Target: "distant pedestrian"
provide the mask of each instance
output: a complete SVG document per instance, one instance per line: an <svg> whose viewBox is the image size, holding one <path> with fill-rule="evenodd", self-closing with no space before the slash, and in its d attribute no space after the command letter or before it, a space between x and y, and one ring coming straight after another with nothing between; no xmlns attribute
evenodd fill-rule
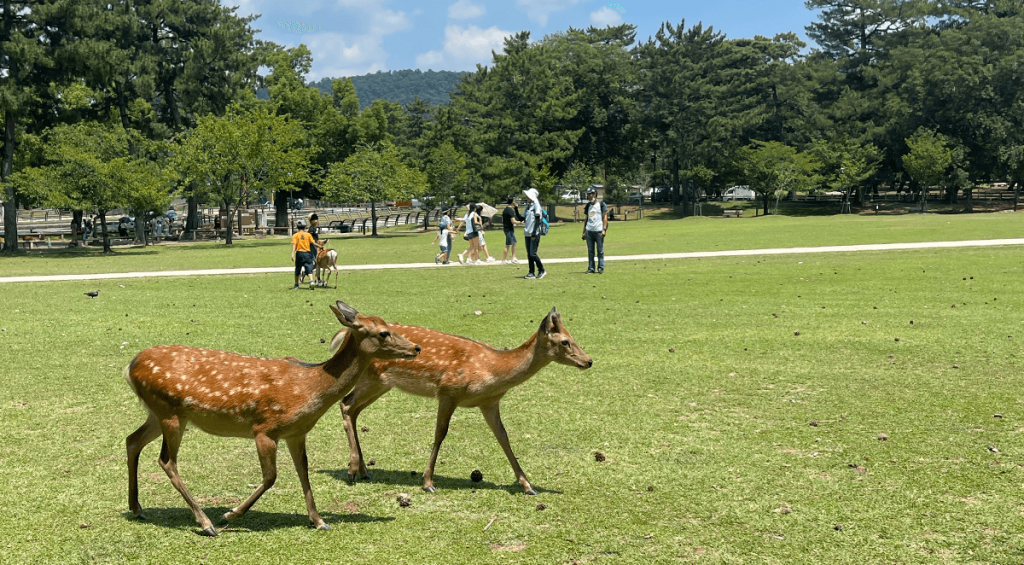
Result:
<svg viewBox="0 0 1024 565"><path fill-rule="evenodd" d="M479 220L475 210L475 204L469 204L467 214L460 220L461 224L465 226L465 232L463 239L467 242L469 246L467 250L458 254L459 263L467 264L472 264L479 261L479 236L478 232L479 228Z"/></svg>
<svg viewBox="0 0 1024 565"><path fill-rule="evenodd" d="M530 188L523 191L530 203L523 214L525 243L527 248L529 272L525 279L540 279L547 275L538 253L538 248L541 235L542 209L538 199L538 191L534 188ZM535 276L535 266L537 272Z"/></svg>
<svg viewBox="0 0 1024 565"><path fill-rule="evenodd" d="M448 255L450 250L448 246L450 241L449 230L446 223L439 223L438 230L432 244L436 242L440 241L440 252L435 257L435 264L441 263L446 265L449 264Z"/></svg>
<svg viewBox="0 0 1024 565"><path fill-rule="evenodd" d="M292 259L295 263L294 284L293 289L299 289L300 279L304 279L307 274L310 276L310 290L314 288L313 280L315 264L315 256L312 251L314 244L312 236L306 230L306 225L305 221L300 219L296 225L297 231L292 237Z"/></svg>
<svg viewBox="0 0 1024 565"><path fill-rule="evenodd" d="M505 248L503 256L502 264L518 264L519 262L516 256L516 248L517 240L515 234L515 222L523 222L523 216L519 213L518 206L515 202L514 197L510 195L506 199L507 206L502 213L502 221L505 238ZM511 249L511 260L507 260L510 254Z"/></svg>
<svg viewBox="0 0 1024 565"><path fill-rule="evenodd" d="M83 219L82 242L86 243L89 237L93 227L92 221L87 217Z"/></svg>
<svg viewBox="0 0 1024 565"><path fill-rule="evenodd" d="M590 187L585 191L590 201L586 204L584 212L587 219L584 225L583 235L582 239L586 241L588 256L588 267L586 274L595 273L595 248L598 260L596 273L603 274L605 264L603 244L607 231L608 224L607 205L603 200L598 201L596 188Z"/></svg>
<svg viewBox="0 0 1024 565"><path fill-rule="evenodd" d="M484 236L482 215L483 209L483 205L477 204L475 208L476 217L479 223L478 234L478 249L483 252L487 262L492 262L496 260L489 254ZM478 263L482 262L478 257L477 262Z"/></svg>

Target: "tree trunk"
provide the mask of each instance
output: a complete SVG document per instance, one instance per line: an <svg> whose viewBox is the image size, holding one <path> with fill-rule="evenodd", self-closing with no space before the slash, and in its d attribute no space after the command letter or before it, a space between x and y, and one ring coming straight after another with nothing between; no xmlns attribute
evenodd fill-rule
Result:
<svg viewBox="0 0 1024 565"><path fill-rule="evenodd" d="M372 236L377 237L377 230L376 219L377 219L375 207L375 202L371 202L371 214L372 232Z"/></svg>
<svg viewBox="0 0 1024 565"><path fill-rule="evenodd" d="M1013 211L1016 212L1017 210L1020 197L1020 193L1021 181L1020 179L1016 179L1013 186L1014 192L1014 204Z"/></svg>
<svg viewBox="0 0 1024 565"><path fill-rule="evenodd" d="M12 172L15 143L15 126L14 113L8 109L5 114L4 152L0 166L0 184L4 185L3 197L4 201L4 240L3 253L12 255L18 252L17 221L17 194L10 180Z"/></svg>
<svg viewBox="0 0 1024 565"><path fill-rule="evenodd" d="M80 210L74 210L72 219L71 228L72 232L71 235L71 242L69 243L69 247L77 247L79 242L80 237L82 234L82 224L84 212Z"/></svg>
<svg viewBox="0 0 1024 565"><path fill-rule="evenodd" d="M767 216L768 214L769 216L769 197L768 193L764 193L762 200L763 200L763 215Z"/></svg>
<svg viewBox="0 0 1024 565"><path fill-rule="evenodd" d="M231 209L230 202L225 200L222 204L221 208L218 212L218 217L222 217L225 219L221 221L221 229L224 230L226 239L225 244L229 246L233 244L233 219L231 215Z"/></svg>
<svg viewBox="0 0 1024 565"><path fill-rule="evenodd" d="M680 187L678 158L672 157L671 163L673 168L672 173L672 205L676 207L679 203L679 195ZM685 210L683 210L683 214L685 217Z"/></svg>
<svg viewBox="0 0 1024 565"><path fill-rule="evenodd" d="M194 233L199 228L198 203L197 196L187 196L187 215L184 230L182 235Z"/></svg>
<svg viewBox="0 0 1024 565"><path fill-rule="evenodd" d="M964 188L966 202L965 209L966 212L973 212L973 188Z"/></svg>
<svg viewBox="0 0 1024 565"><path fill-rule="evenodd" d="M99 220L102 231L103 249L103 253L108 254L113 253L110 243L106 220L106 210L99 210Z"/></svg>
<svg viewBox="0 0 1024 565"><path fill-rule="evenodd" d="M284 191L278 191L273 194L275 209L275 234L278 227L282 227L289 228L288 192Z"/></svg>
<svg viewBox="0 0 1024 565"><path fill-rule="evenodd" d="M424 216L424 229L425 231L429 231L429 214L431 210L432 209L424 207L424 211L425 209Z"/></svg>

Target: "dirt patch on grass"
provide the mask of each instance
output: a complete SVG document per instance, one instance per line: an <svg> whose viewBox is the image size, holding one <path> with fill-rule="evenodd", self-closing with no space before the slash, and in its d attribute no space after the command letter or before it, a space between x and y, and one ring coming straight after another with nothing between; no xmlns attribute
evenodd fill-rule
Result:
<svg viewBox="0 0 1024 565"><path fill-rule="evenodd" d="M492 551L508 551L517 552L522 550L527 547L526 543L518 542L517 543L505 544L490 544L489 546Z"/></svg>

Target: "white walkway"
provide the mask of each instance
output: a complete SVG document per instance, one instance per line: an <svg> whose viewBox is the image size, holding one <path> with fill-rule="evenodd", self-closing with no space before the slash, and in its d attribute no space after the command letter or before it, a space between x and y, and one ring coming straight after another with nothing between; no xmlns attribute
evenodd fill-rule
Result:
<svg viewBox="0 0 1024 565"><path fill-rule="evenodd" d="M693 258L798 254L929 249L1024 245L1024 238L1011 239L978 240L830 246L735 250L606 256L606 261L684 259ZM17 283L86 280L223 275L282 273L293 273L294 266L276 267L163 271L112 273L0 277L0 283ZM432 263L403 263L394 264L340 265L338 270L349 271L424 268L456 268L460 266L456 262L448 266L436 265ZM568 258L542 258L545 264L572 263L585 263L587 259L586 255ZM500 260L480 266L501 265ZM524 258L520 264L526 263Z"/></svg>

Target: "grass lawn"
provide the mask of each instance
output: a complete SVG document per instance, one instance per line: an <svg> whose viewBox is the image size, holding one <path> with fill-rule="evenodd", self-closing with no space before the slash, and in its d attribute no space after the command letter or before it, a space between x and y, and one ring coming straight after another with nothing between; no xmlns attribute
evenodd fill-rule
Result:
<svg viewBox="0 0 1024 565"><path fill-rule="evenodd" d="M1020 395L1024 379L1024 251L1017 247L611 263L605 276L581 275L581 265L553 265L544 281L523 281L524 267L344 273L339 290L286 292L287 277L272 275L9 285L0 296L0 509L0 549L5 563L559 563L1020 563L1024 552L1024 408ZM127 511L124 439L145 417L120 373L133 355L149 345L177 343L262 355L325 360L327 341L340 326L326 306L337 298L391 321L424 325L512 348L526 339L553 304L596 365L587 371L552 365L507 395L502 413L514 450L540 496L525 497L478 411L458 410L437 465L435 495L418 490L433 438L435 402L392 390L360 416L364 453L375 460L373 483L346 483L347 450L340 413L330 412L309 436L312 489L332 532L309 531L299 484L284 449L279 454L279 481L251 510L215 539L200 538L191 514L156 463L158 441L142 452L140 496L150 522L135 522ZM721 248L1011 236L1019 224L995 215L976 220L899 218L904 224L871 218L831 218L812 229L774 218L778 230L756 230L757 220L718 220L613 226L639 234L633 243L616 243L615 253ZM213 519L248 495L261 477L252 441L188 433L180 455L180 473ZM429 236L422 237L421 250L373 252L372 261L430 258ZM571 253L575 228L558 228L544 245ZM252 245L251 256L280 257L262 244ZM399 508L394 498L403 491L413 497L410 508ZM157 256L184 257L186 252L161 248ZM483 483L469 482L474 468L483 471ZM50 266L52 259L14 259ZM96 300L81 294L99 288Z"/></svg>
<svg viewBox="0 0 1024 565"><path fill-rule="evenodd" d="M780 216L735 219L713 218L690 218L683 220L662 220L658 214L649 215L644 221L612 222L606 242L606 254L611 255L805 246L1024 237L1024 215L1008 213L944 215L786 217ZM222 243L178 244L121 249L111 256L104 256L94 249L56 252L35 252L14 257L0 257L0 276L66 274L220 268L289 266L290 240L283 238L239 241L230 248ZM339 251L339 264L361 264L431 262L438 248L430 245L435 233L386 232L379 237L351 236L335 239L332 246ZM541 243L541 257L567 257L585 255L581 224L554 226ZM489 251L499 260L503 254L504 235L498 230L488 233ZM466 243L458 239L455 251L465 250ZM520 246L518 256L525 260L525 248ZM523 241L521 228L516 235Z"/></svg>

